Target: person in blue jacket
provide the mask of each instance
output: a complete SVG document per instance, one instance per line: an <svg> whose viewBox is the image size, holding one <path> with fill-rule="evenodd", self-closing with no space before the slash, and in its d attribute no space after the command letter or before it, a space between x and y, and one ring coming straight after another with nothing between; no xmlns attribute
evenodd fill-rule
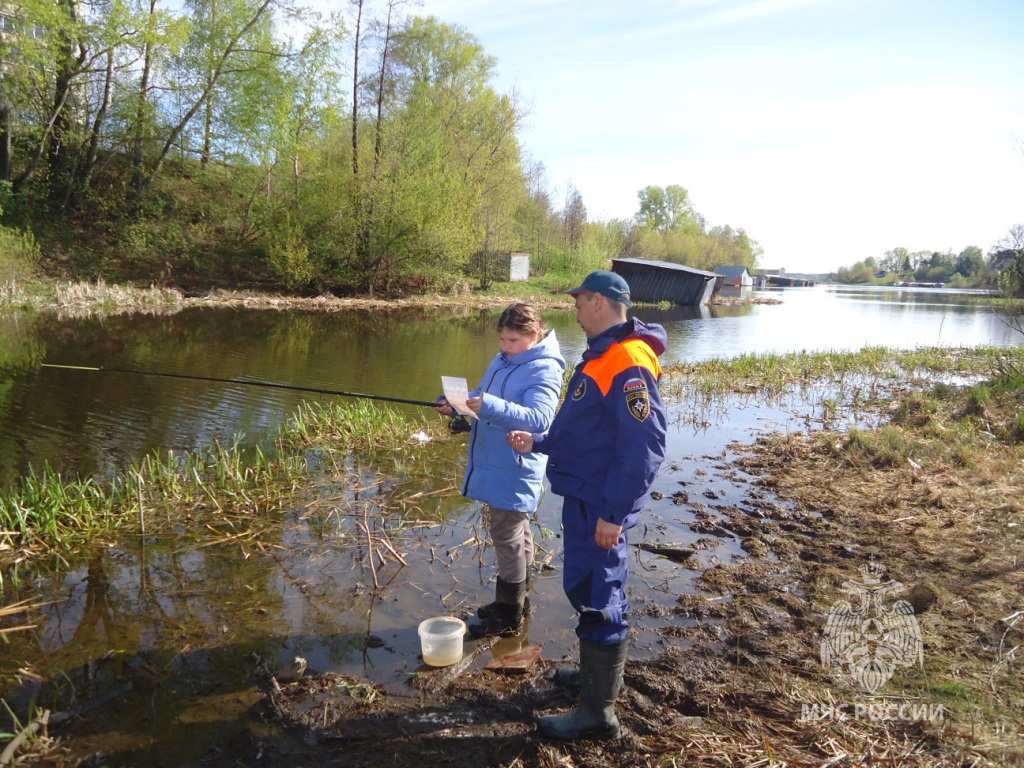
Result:
<svg viewBox="0 0 1024 768"><path fill-rule="evenodd" d="M507 435L510 446L526 455L541 453L548 455L547 475L554 493L563 496L564 590L578 615L577 633L580 643L579 676L560 670L555 680L571 687L579 686L579 705L565 714L539 718L540 736L566 742L584 738L618 738L621 729L613 708L622 684L629 632L626 587L629 530L637 523L649 489L664 459L667 424L659 389L661 370L658 358L665 350L666 335L662 326L626 318L631 303L628 284L619 274L602 270L589 274L580 287L566 292L574 296L578 322L586 334L588 346L569 383L564 401L548 431L518 430Z"/></svg>
<svg viewBox="0 0 1024 768"><path fill-rule="evenodd" d="M498 571L494 601L479 608L468 623L470 632L476 637L513 634L523 626L535 548L529 518L540 502L547 458L541 455L524 456L509 447L506 437L511 430L545 431L550 427L559 401L565 365L554 330L546 331L539 313L531 306L517 301L504 310L497 323L500 351L487 368L479 387L466 402L474 414L468 445L468 457L461 494L487 504L491 540L495 549ZM446 416L453 413L446 400L437 409Z"/></svg>

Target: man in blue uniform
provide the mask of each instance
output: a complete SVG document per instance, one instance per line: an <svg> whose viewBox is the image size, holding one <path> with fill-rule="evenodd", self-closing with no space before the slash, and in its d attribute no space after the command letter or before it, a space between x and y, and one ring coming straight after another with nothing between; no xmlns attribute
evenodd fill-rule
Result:
<svg viewBox="0 0 1024 768"><path fill-rule="evenodd" d="M580 287L566 292L575 297L577 321L587 335L589 345L567 388L565 399L547 434L511 431L507 440L520 453L536 452L548 454L547 474L553 492L563 497L564 589L579 617L576 631L580 640L579 705L568 713L539 719L539 735L560 741L619 737L620 727L613 708L621 686L628 641L627 564L627 531L637 523L647 493L665 455L666 417L659 390L661 369L657 358L665 351L666 334L661 326L626 318L631 303L628 284L620 275L604 270L590 273Z"/></svg>

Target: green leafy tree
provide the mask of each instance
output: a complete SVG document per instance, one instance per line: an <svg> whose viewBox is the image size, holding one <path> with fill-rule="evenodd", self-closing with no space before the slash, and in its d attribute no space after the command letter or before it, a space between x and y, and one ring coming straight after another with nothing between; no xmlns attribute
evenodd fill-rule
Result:
<svg viewBox="0 0 1024 768"><path fill-rule="evenodd" d="M557 230L552 226L554 211L550 193L547 187L544 163L537 161L532 161L525 164L524 177L526 187L525 194L521 199L516 216L521 246L532 254L531 268L539 268L547 266L547 258L558 238Z"/></svg>
<svg viewBox="0 0 1024 768"><path fill-rule="evenodd" d="M666 187L648 186L638 193L640 205L637 217L639 222L657 232L664 232L672 230L694 232L701 230L687 190L680 185L670 185Z"/></svg>
<svg viewBox="0 0 1024 768"><path fill-rule="evenodd" d="M184 55L179 61L170 94L165 99L168 120L165 128L154 142L155 150L148 158L143 151L146 121L143 108L148 104L148 79L144 74L140 94L140 120L132 192L128 200L130 206L137 204L145 191L160 173L168 157L186 137L192 122L218 95L225 79L244 71L251 71L255 60L276 56L276 51L266 50L266 37L271 9L276 0L225 0L217 14L207 13L213 6L197 5L191 20L193 35L207 23L213 28L200 35L200 44L191 50L199 52L194 56Z"/></svg>
<svg viewBox="0 0 1024 768"><path fill-rule="evenodd" d="M985 265L984 255L981 249L976 246L967 246L956 258L954 269L956 273L966 278L976 277L981 273Z"/></svg>
<svg viewBox="0 0 1024 768"><path fill-rule="evenodd" d="M369 147L357 140L360 158L350 191L360 207L353 233L349 274L363 290L388 292L413 273L440 276L468 267L471 255L482 248L500 248L518 239L512 222L526 191L516 133L521 116L513 98L497 94L489 83L495 63L474 37L458 27L419 17L388 27L392 30L388 57L378 59L387 76L364 79L369 89L380 89L384 96L362 100L374 108L358 119L375 125L379 136ZM365 247L357 231L364 231Z"/></svg>
<svg viewBox="0 0 1024 768"><path fill-rule="evenodd" d="M892 273L900 274L911 271L910 256L910 252L905 247L897 247L886 251L883 257L878 263L879 269Z"/></svg>
<svg viewBox="0 0 1024 768"><path fill-rule="evenodd" d="M735 229L728 225L715 226L707 233L712 242L712 258L707 262L711 264L711 269L719 265L746 266L753 269L763 252L757 242L752 240L743 228Z"/></svg>
<svg viewBox="0 0 1024 768"><path fill-rule="evenodd" d="M871 284L875 282L875 271L863 261L855 263L852 267L840 267L836 274L837 281L841 283L854 284Z"/></svg>
<svg viewBox="0 0 1024 768"><path fill-rule="evenodd" d="M1024 224L1015 224L1008 231L991 250L989 256L989 268L998 275L998 283L1003 293L1013 296L1024 296Z"/></svg>
<svg viewBox="0 0 1024 768"><path fill-rule="evenodd" d="M341 49L346 27L338 16L313 24L303 40L286 42L277 74L277 86L265 105L267 127L265 133L251 150L258 164L240 187L244 196L238 234L240 241L255 242L265 239L270 268L292 289L311 288L320 280L334 259L339 232L336 226L338 201L346 191L349 145L337 139L342 132L341 117L346 110L341 85Z"/></svg>
<svg viewBox="0 0 1024 768"><path fill-rule="evenodd" d="M566 248L571 251L577 250L582 243L585 226L587 222L587 213L582 195L578 189L570 183L567 187L562 219L563 223L563 242Z"/></svg>
<svg viewBox="0 0 1024 768"><path fill-rule="evenodd" d="M10 181L15 195L60 153L59 141L68 127L68 101L72 93L71 83L87 57L83 35L83 25L77 7L73 3L27 0L17 6L4 6L5 29L0 36L0 60L3 66L0 93L0 181Z"/></svg>
<svg viewBox="0 0 1024 768"><path fill-rule="evenodd" d="M955 257L952 253L931 252L926 256L918 259L918 266L915 272L915 277L919 280L933 282L947 282L955 271Z"/></svg>

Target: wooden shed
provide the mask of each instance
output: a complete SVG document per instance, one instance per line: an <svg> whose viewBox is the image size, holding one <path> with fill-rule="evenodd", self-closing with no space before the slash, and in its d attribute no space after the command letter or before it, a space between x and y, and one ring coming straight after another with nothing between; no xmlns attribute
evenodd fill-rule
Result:
<svg viewBox="0 0 1024 768"><path fill-rule="evenodd" d="M669 302L681 305L699 305L708 303L717 292L724 278L716 273L694 269L681 265L667 262L639 259L623 258L612 260L612 270L623 277L629 285L632 301L650 303Z"/></svg>
<svg viewBox="0 0 1024 768"><path fill-rule="evenodd" d="M480 251L473 257L472 268L483 286L488 286L493 282L505 282L528 281L530 274L530 254L523 252L490 252Z"/></svg>
<svg viewBox="0 0 1024 768"><path fill-rule="evenodd" d="M715 267L714 273L724 276L724 281L722 285L732 287L751 287L753 284L753 279L746 266L724 265L720 265Z"/></svg>

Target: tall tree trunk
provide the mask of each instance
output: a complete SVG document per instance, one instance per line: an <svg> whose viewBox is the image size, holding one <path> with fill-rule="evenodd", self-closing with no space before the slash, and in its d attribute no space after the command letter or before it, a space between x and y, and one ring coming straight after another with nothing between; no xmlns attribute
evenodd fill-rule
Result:
<svg viewBox="0 0 1024 768"><path fill-rule="evenodd" d="M114 53L111 49L107 54L107 61L105 69L103 95L93 123L83 170L79 195L71 202L76 207L88 192L98 158L100 138L103 134L106 118L109 111L113 83L114 63Z"/></svg>
<svg viewBox="0 0 1024 768"><path fill-rule="evenodd" d="M0 181L11 181L13 171L12 164L11 125L10 112L6 102L0 102Z"/></svg>
<svg viewBox="0 0 1024 768"><path fill-rule="evenodd" d="M149 128L148 102L154 55L153 46L151 39L152 35L147 35L144 50L142 70L140 74L138 98L132 153L132 189L136 191L140 190L144 183L145 144ZM150 0L149 7L148 25L151 33L155 24L157 0Z"/></svg>
<svg viewBox="0 0 1024 768"><path fill-rule="evenodd" d="M213 113L213 100L212 98L207 101L204 110L203 145L200 157L200 165L204 168L208 166L212 152L212 135Z"/></svg>
<svg viewBox="0 0 1024 768"><path fill-rule="evenodd" d="M360 184L359 167L359 66L364 0L351 0L357 11L354 41L352 128L352 160L354 200L353 207L355 226L355 259L360 271L363 275L363 282L373 296L373 278L369 275L370 245L369 226L362 201L363 191Z"/></svg>
<svg viewBox="0 0 1024 768"><path fill-rule="evenodd" d="M76 28L77 16L75 0L61 0L62 10L66 16L66 26L60 35L60 42L56 54L56 67L52 113L52 127L46 152L47 156L49 195L51 201L61 206L66 205L74 182L73 160L69 142L72 124L67 107L73 81L87 57L86 49L79 44L77 57L75 53L76 43L71 32Z"/></svg>
<svg viewBox="0 0 1024 768"><path fill-rule="evenodd" d="M357 14L354 41L352 112L352 164L353 176L358 180L359 173L358 136L359 78L359 63L361 39L361 29L364 0L352 0L357 9Z"/></svg>
<svg viewBox="0 0 1024 768"><path fill-rule="evenodd" d="M374 153L374 169L373 174L374 178L378 177L382 148L384 90L388 60L389 45L391 40L391 33L393 14L396 4L396 0L389 0L387 20L385 30L378 83Z"/></svg>
<svg viewBox="0 0 1024 768"><path fill-rule="evenodd" d="M204 111L203 146L201 152L200 163L203 168L208 167L212 153L212 135L214 112L213 96L207 100ZM212 2L210 9L211 19L210 18L211 29L216 28L217 23L217 7L216 2Z"/></svg>
<svg viewBox="0 0 1024 768"><path fill-rule="evenodd" d="M64 105L62 101L55 104L56 112L51 115L43 131L42 137L33 152L25 170L12 180L12 190L16 195L24 184L33 177L44 155L46 149L49 145L50 136L53 130L54 124Z"/></svg>

